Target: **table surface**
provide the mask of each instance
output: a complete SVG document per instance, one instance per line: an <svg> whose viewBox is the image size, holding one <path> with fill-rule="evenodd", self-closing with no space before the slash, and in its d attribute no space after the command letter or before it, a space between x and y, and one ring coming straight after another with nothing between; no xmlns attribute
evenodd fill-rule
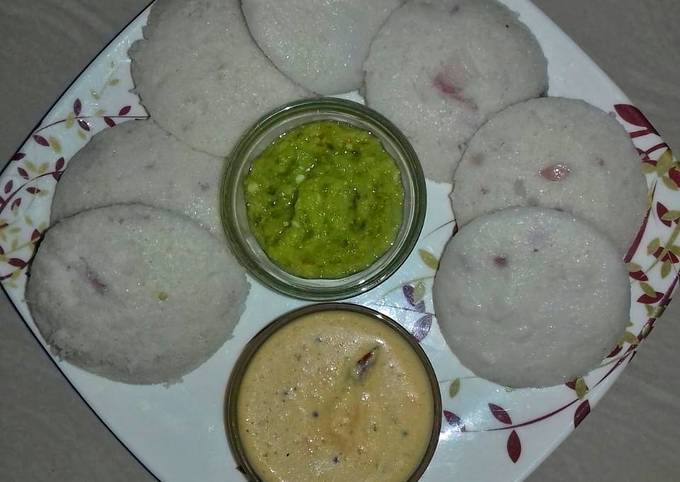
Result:
<svg viewBox="0 0 680 482"><path fill-rule="evenodd" d="M154 480L91 412L46 355L2 294L0 300L0 475L4 481L145 481ZM676 430L680 411L680 352L675 347L680 338L680 300L669 309L632 364L578 430L529 478L533 481L572 481L576 480L665 481L680 480L680 431ZM119 30L145 6L148 0L0 0L0 142L0 160L7 160L54 101L83 68ZM680 7L680 0L535 0L536 4L572 37L613 79L648 116L670 145L680 149Z"/></svg>

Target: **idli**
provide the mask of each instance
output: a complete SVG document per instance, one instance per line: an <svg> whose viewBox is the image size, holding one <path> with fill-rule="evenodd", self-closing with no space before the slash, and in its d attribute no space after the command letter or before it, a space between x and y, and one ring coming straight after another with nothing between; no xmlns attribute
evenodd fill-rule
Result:
<svg viewBox="0 0 680 482"><path fill-rule="evenodd" d="M144 106L159 125L191 146L217 156L226 156L245 130L260 117L277 106L310 95L278 71L257 46L249 33L238 0L157 0L152 8L144 34L145 38L133 44L129 52L132 61L132 73L138 93Z"/></svg>
<svg viewBox="0 0 680 482"><path fill-rule="evenodd" d="M374 36L392 11L402 4L404 0L328 0L321 2L314 0L243 0L242 7L251 33L264 52L279 69L303 87L321 94L335 94L359 89L363 82L363 64Z"/></svg>
<svg viewBox="0 0 680 482"><path fill-rule="evenodd" d="M512 208L478 218L460 229L445 248L435 280L433 291L435 313L445 340L461 362L478 376L509 387L539 387L556 385L585 374L600 363L623 335L629 318L630 290L627 272L616 248L607 237L591 226L567 213L542 208Z"/></svg>
<svg viewBox="0 0 680 482"><path fill-rule="evenodd" d="M408 137L419 157L427 177L438 182L450 182L455 168L468 140L490 115L511 104L541 95L547 90L547 62L538 43L527 27L518 20L517 15L493 0L464 0L460 2L441 1L410 1L392 14L374 39L364 66L366 73L365 95L368 105L390 118Z"/></svg>
<svg viewBox="0 0 680 482"><path fill-rule="evenodd" d="M112 206L86 211L61 221L47 231L30 268L26 299L37 327L45 340L58 356L86 370L114 380L134 384L173 382L203 363L229 338L242 312L249 287L243 270L221 242L184 215L165 210L132 204Z"/></svg>
<svg viewBox="0 0 680 482"><path fill-rule="evenodd" d="M604 112L582 101L562 98L541 98L510 107L489 120L472 139L455 174L452 205L458 224L464 224L482 214L513 206L542 206L568 211L590 222L611 237L622 254L628 248L640 226L646 209L647 187L639 156L625 130L615 119Z"/></svg>
<svg viewBox="0 0 680 482"><path fill-rule="evenodd" d="M223 238L219 206L219 181L224 161L220 159L190 148L160 128L151 119L124 123L98 133L71 159L56 188L51 215L52 222L88 209L121 203L139 203L180 212L192 217L213 234Z"/></svg>

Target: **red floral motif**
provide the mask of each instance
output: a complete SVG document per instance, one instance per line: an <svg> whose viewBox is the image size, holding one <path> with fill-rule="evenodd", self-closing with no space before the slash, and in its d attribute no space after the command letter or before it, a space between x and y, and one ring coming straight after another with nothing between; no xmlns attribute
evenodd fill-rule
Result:
<svg viewBox="0 0 680 482"><path fill-rule="evenodd" d="M489 403L488 406L493 416L502 423L510 425L513 423L510 416L505 409L495 404Z"/></svg>
<svg viewBox="0 0 680 482"><path fill-rule="evenodd" d="M40 135L36 134L34 134L33 137L34 141L38 144L45 147L49 147L49 143L45 138Z"/></svg>
<svg viewBox="0 0 680 482"><path fill-rule="evenodd" d="M676 167L672 167L668 172L668 177L674 182L676 186L680 189L680 170Z"/></svg>
<svg viewBox="0 0 680 482"><path fill-rule="evenodd" d="M433 316L430 314L426 314L417 320L412 329L412 334L419 343L430 333L432 322Z"/></svg>
<svg viewBox="0 0 680 482"><path fill-rule="evenodd" d="M638 127L644 128L641 130L629 134L634 138L645 136L651 134L659 135L657 131L650 122L639 109L631 105L625 104L616 104L614 107L618 115L627 122Z"/></svg>
<svg viewBox="0 0 680 482"><path fill-rule="evenodd" d="M584 400L577 408L574 414L574 428L578 427L590 412L590 405L588 400Z"/></svg>
<svg viewBox="0 0 680 482"><path fill-rule="evenodd" d="M452 426L454 431L458 431L465 432L466 430L465 426L460 418L454 413L444 409L443 414L445 419L450 426Z"/></svg>
<svg viewBox="0 0 680 482"><path fill-rule="evenodd" d="M637 300L639 303L646 304L650 305L655 304L661 300L663 298L664 294L659 292L655 292L655 294L648 294L646 293L640 296Z"/></svg>
<svg viewBox="0 0 680 482"><path fill-rule="evenodd" d="M521 443L519 436L514 429L510 434L507 441L506 446L507 451L509 456L513 463L517 463L520 457L522 448Z"/></svg>

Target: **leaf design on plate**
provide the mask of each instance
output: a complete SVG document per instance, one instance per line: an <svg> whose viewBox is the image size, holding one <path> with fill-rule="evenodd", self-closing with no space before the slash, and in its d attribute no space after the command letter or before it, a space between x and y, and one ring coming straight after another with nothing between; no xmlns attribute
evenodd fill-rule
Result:
<svg viewBox="0 0 680 482"><path fill-rule="evenodd" d="M641 331L637 338L638 338L639 342L647 338L654 328L655 324L653 320L650 320L643 326Z"/></svg>
<svg viewBox="0 0 680 482"><path fill-rule="evenodd" d="M667 220L663 217L670 211L662 204L663 203L657 202L656 207L656 213L658 218L662 223L668 227L670 227L672 223L671 224L671 220Z"/></svg>
<svg viewBox="0 0 680 482"><path fill-rule="evenodd" d="M624 104L616 104L614 107L618 115L628 123L644 128L655 134L659 134L650 122L639 109L632 105Z"/></svg>
<svg viewBox="0 0 680 482"><path fill-rule="evenodd" d="M607 358L610 358L615 356L622 351L622 346L618 344L617 344L607 356Z"/></svg>
<svg viewBox="0 0 680 482"><path fill-rule="evenodd" d="M676 191L680 189L680 168L676 167L672 167L668 172L668 177L663 178L664 183L671 189ZM665 181L668 180L668 182Z"/></svg>
<svg viewBox="0 0 680 482"><path fill-rule="evenodd" d="M582 377L580 377L576 379L575 386L575 390L576 394L579 399L583 399L588 392L589 391L589 387L587 385L585 381Z"/></svg>
<svg viewBox="0 0 680 482"><path fill-rule="evenodd" d="M402 292L407 302L411 305L415 305L414 291L415 291L413 286L409 284L407 284L402 286Z"/></svg>
<svg viewBox="0 0 680 482"><path fill-rule="evenodd" d="M426 291L425 284L421 281L417 281L413 287L413 299L416 303L423 299L426 293Z"/></svg>
<svg viewBox="0 0 680 482"><path fill-rule="evenodd" d="M27 180L28 180L30 176L29 175L27 171L23 168L22 167L18 167L17 170L18 174L23 178Z"/></svg>
<svg viewBox="0 0 680 482"><path fill-rule="evenodd" d="M38 144L45 147L49 147L49 142L43 137L37 134L34 134L33 137L34 141Z"/></svg>
<svg viewBox="0 0 680 482"><path fill-rule="evenodd" d="M635 263L629 262L631 263L626 263L626 267L629 273L630 277L638 281L648 281L648 277L643 271L641 266Z"/></svg>
<svg viewBox="0 0 680 482"><path fill-rule="evenodd" d="M8 263L9 264L18 268L24 268L27 264L25 261L19 258L12 258L7 261Z"/></svg>
<svg viewBox="0 0 680 482"><path fill-rule="evenodd" d="M590 405L588 400L584 400L577 408L574 415L574 428L577 428L590 412Z"/></svg>
<svg viewBox="0 0 680 482"><path fill-rule="evenodd" d="M120 109L118 115L121 116L127 115L130 111L131 110L131 106L127 105Z"/></svg>
<svg viewBox="0 0 680 482"><path fill-rule="evenodd" d="M16 152L12 157L10 160L11 161L17 161L23 159L25 156L25 154L21 152Z"/></svg>
<svg viewBox="0 0 680 482"><path fill-rule="evenodd" d="M669 171L673 165L674 162L672 152L669 148L658 158L655 170L658 177L664 177Z"/></svg>
<svg viewBox="0 0 680 482"><path fill-rule="evenodd" d="M658 292L654 292L657 294L653 295L644 294L637 299L638 302L644 304L649 305L654 304L660 301L663 297L663 293Z"/></svg>
<svg viewBox="0 0 680 482"><path fill-rule="evenodd" d="M73 112L75 115L76 116L80 115L82 108L82 104L80 99L78 98L76 98L73 104Z"/></svg>
<svg viewBox="0 0 680 482"><path fill-rule="evenodd" d="M629 331L626 331L623 336L622 341L626 343L628 343L632 345L637 344L639 340L638 340L637 336Z"/></svg>
<svg viewBox="0 0 680 482"><path fill-rule="evenodd" d="M50 146L55 153L60 154L61 152L61 145L57 138L51 136L48 138L48 142Z"/></svg>
<svg viewBox="0 0 680 482"><path fill-rule="evenodd" d="M651 241L650 242L647 247L647 255L651 255L657 251L660 247L661 246L661 242L660 238L656 238Z"/></svg>
<svg viewBox="0 0 680 482"><path fill-rule="evenodd" d="M444 409L443 414L445 419L450 426L454 427L455 430L463 432L465 431L465 426L460 418L454 413Z"/></svg>
<svg viewBox="0 0 680 482"><path fill-rule="evenodd" d="M495 404L489 403L488 406L493 416L500 422L508 425L512 425L512 421L510 416L505 409Z"/></svg>
<svg viewBox="0 0 680 482"><path fill-rule="evenodd" d="M654 252L653 256L663 262L667 261L673 264L679 263L680 259L674 252L673 247L666 249L660 245Z"/></svg>
<svg viewBox="0 0 680 482"><path fill-rule="evenodd" d="M84 120L82 119L78 119L77 122L81 129L82 129L89 132L90 131L90 127L88 123Z"/></svg>
<svg viewBox="0 0 680 482"><path fill-rule="evenodd" d="M62 170L65 164L65 159L62 157L61 157L56 161L55 166L55 170L58 171Z"/></svg>
<svg viewBox="0 0 680 482"><path fill-rule="evenodd" d="M662 217L662 221L678 222L680 219L680 210L673 210L671 211L667 211ZM671 226L671 223L668 223L667 226Z"/></svg>
<svg viewBox="0 0 680 482"><path fill-rule="evenodd" d="M432 322L432 318L433 318L431 314L426 314L417 320L414 325L412 329L412 333L418 342L421 342L429 333L431 329Z"/></svg>
<svg viewBox="0 0 680 482"><path fill-rule="evenodd" d="M521 455L521 449L522 451L521 442L519 436L515 430L512 430L508 438L506 446L507 452L509 456L513 463L517 463Z"/></svg>
<svg viewBox="0 0 680 482"><path fill-rule="evenodd" d="M637 233L635 238L633 242L629 248L624 258L624 262L630 262L637 251L642 241L649 219L651 212L650 208L645 215L641 226ZM657 189L655 187L651 194L653 195Z"/></svg>
<svg viewBox="0 0 680 482"><path fill-rule="evenodd" d="M9 180L4 187L4 193L6 194L10 193L13 187L13 181L11 180Z"/></svg>
<svg viewBox="0 0 680 482"><path fill-rule="evenodd" d="M460 378L455 378L451 383L449 387L449 395L451 398L455 398L458 394L460 390L461 383Z"/></svg>
<svg viewBox="0 0 680 482"><path fill-rule="evenodd" d="M433 254L428 251L423 249L419 249L419 255L424 264L432 269L436 271L439 265L439 261Z"/></svg>
<svg viewBox="0 0 680 482"><path fill-rule="evenodd" d="M35 195L40 193L41 191L40 189L34 186L30 186L25 190L29 193Z"/></svg>
<svg viewBox="0 0 680 482"><path fill-rule="evenodd" d="M110 127L114 127L116 124L114 120L111 117L105 116L104 115L103 119L106 124Z"/></svg>
<svg viewBox="0 0 680 482"><path fill-rule="evenodd" d="M661 268L661 273L660 273L662 278L666 278L671 273L672 267L672 263L668 261L664 261Z"/></svg>

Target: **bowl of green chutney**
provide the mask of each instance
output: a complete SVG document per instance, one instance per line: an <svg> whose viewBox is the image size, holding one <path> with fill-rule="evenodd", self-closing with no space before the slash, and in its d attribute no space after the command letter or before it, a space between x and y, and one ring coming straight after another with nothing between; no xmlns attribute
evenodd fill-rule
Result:
<svg viewBox="0 0 680 482"><path fill-rule="evenodd" d="M424 176L416 154L405 136L388 120L376 112L358 103L334 98L322 98L292 102L266 115L243 135L226 161L221 186L221 217L227 240L238 259L255 278L276 291L301 299L320 301L345 299L368 291L389 278L406 260L415 246L423 226L426 208L426 190Z"/></svg>

